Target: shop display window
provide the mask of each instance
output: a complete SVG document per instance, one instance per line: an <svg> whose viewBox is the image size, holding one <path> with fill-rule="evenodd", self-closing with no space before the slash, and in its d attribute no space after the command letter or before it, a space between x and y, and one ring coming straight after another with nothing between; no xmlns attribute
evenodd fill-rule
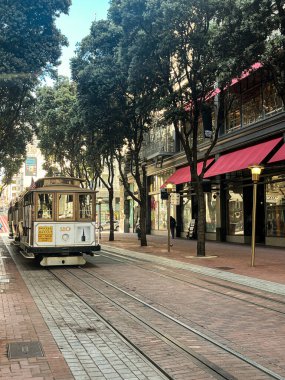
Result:
<svg viewBox="0 0 285 380"><path fill-rule="evenodd" d="M216 197L215 193L213 193L207 192L209 193L205 193L205 197L206 217L206 232L216 232Z"/></svg>
<svg viewBox="0 0 285 380"><path fill-rule="evenodd" d="M266 213L267 229L266 227L268 237L285 237L285 177L283 181L277 182L271 182L266 185ZM274 180L274 177L270 178Z"/></svg>
<svg viewBox="0 0 285 380"><path fill-rule="evenodd" d="M182 214L183 228L182 226L184 232L187 232L192 218L192 207L191 198L189 197L183 197Z"/></svg>
<svg viewBox="0 0 285 380"><path fill-rule="evenodd" d="M168 201L159 199L159 212L158 216L159 220L158 222L159 226L159 230L167 230L167 202Z"/></svg>
<svg viewBox="0 0 285 380"><path fill-rule="evenodd" d="M241 187L237 187L234 189L230 189L228 192L228 215L229 219L228 228L228 234L231 235L243 235L244 233L244 227L243 204L243 192Z"/></svg>
<svg viewBox="0 0 285 380"><path fill-rule="evenodd" d="M159 210L159 195L157 194L151 196L151 229L156 230L158 230L158 224L159 218L158 220Z"/></svg>

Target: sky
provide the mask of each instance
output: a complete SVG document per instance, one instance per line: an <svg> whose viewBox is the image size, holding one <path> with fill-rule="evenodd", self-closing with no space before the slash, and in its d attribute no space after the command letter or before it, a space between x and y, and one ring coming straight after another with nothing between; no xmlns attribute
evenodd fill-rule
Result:
<svg viewBox="0 0 285 380"><path fill-rule="evenodd" d="M62 49L62 55L61 60L62 64L58 68L58 74L70 77L69 59L73 57L76 46L76 44L89 34L90 26L91 28L92 21L96 20L105 19L107 15L107 11L109 7L109 0L73 0L69 10L69 15L62 15L57 19L56 24L61 31L68 39L69 43L69 47Z"/></svg>

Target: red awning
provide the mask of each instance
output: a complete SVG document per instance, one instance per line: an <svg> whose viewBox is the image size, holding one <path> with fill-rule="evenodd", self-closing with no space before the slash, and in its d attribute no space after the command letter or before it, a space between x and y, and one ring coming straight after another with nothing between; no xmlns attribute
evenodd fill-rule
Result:
<svg viewBox="0 0 285 380"><path fill-rule="evenodd" d="M165 187L167 183L172 183L176 185L189 182L191 181L190 165L179 169L169 177L161 187L162 188L164 188ZM200 174L202 170L203 166L203 162L199 162L197 166L198 174ZM208 160L207 159L206 168L214 159L212 158Z"/></svg>
<svg viewBox="0 0 285 380"><path fill-rule="evenodd" d="M205 178L236 171L248 168L248 166L256 164L260 164L265 158L272 150L282 139L281 137L272 140L257 144L256 145L241 149L235 151L221 156L218 159L205 174Z"/></svg>
<svg viewBox="0 0 285 380"><path fill-rule="evenodd" d="M273 157L267 162L272 163L279 161L285 160L285 145L284 143L281 147L273 156Z"/></svg>

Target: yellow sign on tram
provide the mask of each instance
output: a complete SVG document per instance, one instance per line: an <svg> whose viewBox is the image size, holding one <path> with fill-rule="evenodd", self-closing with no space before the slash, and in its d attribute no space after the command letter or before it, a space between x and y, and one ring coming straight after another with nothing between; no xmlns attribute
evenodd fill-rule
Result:
<svg viewBox="0 0 285 380"><path fill-rule="evenodd" d="M39 226L38 229L38 242L53 242L53 226Z"/></svg>

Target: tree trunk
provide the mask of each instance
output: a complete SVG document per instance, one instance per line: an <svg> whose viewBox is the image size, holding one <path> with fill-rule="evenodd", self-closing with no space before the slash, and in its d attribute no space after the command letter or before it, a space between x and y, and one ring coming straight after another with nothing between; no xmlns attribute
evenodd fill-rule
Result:
<svg viewBox="0 0 285 380"><path fill-rule="evenodd" d="M113 205L114 193L112 188L110 188L108 189L109 199L109 203L110 221L110 226L109 241L114 241L114 212Z"/></svg>
<svg viewBox="0 0 285 380"><path fill-rule="evenodd" d="M196 190L198 205L197 226L197 256L199 257L203 257L206 255L205 246L205 229L206 215L204 195L202 181L199 180L196 186Z"/></svg>

